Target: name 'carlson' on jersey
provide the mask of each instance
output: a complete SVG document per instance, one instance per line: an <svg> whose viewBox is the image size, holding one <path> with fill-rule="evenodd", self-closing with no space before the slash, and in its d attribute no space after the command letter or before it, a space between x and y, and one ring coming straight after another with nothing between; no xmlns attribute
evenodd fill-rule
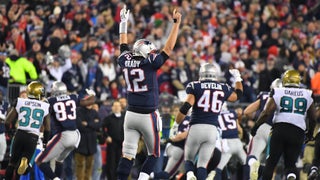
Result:
<svg viewBox="0 0 320 180"><path fill-rule="evenodd" d="M137 112L151 113L158 108L159 95L159 91L156 73L159 68L163 65L168 58L168 55L164 52L157 54L152 53L146 58L140 57L137 60L127 46L118 59L118 63L122 69L124 78L126 82L128 94L128 110L132 111Z"/></svg>
<svg viewBox="0 0 320 180"><path fill-rule="evenodd" d="M186 88L186 93L195 95L195 104L193 105L190 125L199 123L204 124L211 124L217 126L219 125L218 121L218 117L221 110L223 104L229 97L232 94L233 90L228 84L216 82L216 81L205 80L203 81L195 81L188 84Z"/></svg>
<svg viewBox="0 0 320 180"><path fill-rule="evenodd" d="M80 100L76 94L71 94L69 95L61 95L49 98L48 101L50 105L51 119L53 119L56 129L59 132L67 130L75 130L77 129L76 122L76 107L80 104Z"/></svg>

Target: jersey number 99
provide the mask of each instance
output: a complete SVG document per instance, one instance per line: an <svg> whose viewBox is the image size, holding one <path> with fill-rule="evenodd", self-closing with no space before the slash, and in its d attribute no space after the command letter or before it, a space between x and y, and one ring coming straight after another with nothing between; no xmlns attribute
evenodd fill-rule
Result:
<svg viewBox="0 0 320 180"><path fill-rule="evenodd" d="M307 100L304 98L298 98L294 99L288 96L283 96L280 101L280 108L281 106L280 112L288 113L292 113L304 115L306 111L307 107Z"/></svg>

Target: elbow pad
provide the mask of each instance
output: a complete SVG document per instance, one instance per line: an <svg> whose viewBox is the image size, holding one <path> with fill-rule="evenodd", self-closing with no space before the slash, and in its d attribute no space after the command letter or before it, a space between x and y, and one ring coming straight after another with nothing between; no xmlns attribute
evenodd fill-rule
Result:
<svg viewBox="0 0 320 180"><path fill-rule="evenodd" d="M180 111L182 114L186 115L191 107L192 107L190 103L186 102L181 106Z"/></svg>
<svg viewBox="0 0 320 180"><path fill-rule="evenodd" d="M238 100L242 97L243 93L240 89L236 89L235 92L237 95L237 100Z"/></svg>

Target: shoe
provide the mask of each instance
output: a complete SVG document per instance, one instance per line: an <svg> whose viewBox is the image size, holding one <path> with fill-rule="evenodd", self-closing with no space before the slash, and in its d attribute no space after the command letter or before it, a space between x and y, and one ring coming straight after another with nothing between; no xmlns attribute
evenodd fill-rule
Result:
<svg viewBox="0 0 320 180"><path fill-rule="evenodd" d="M18 168L17 172L19 175L23 175L26 171L28 167L28 159L26 157L22 157L21 161L20 162L19 168Z"/></svg>
<svg viewBox="0 0 320 180"><path fill-rule="evenodd" d="M318 168L314 166L313 166L310 171L308 176L308 180L316 180L319 175L318 170Z"/></svg>
<svg viewBox="0 0 320 180"><path fill-rule="evenodd" d="M186 180L197 180L197 179L193 172L189 172L188 171Z"/></svg>
<svg viewBox="0 0 320 180"><path fill-rule="evenodd" d="M206 179L207 180L213 180L216 174L216 173L213 169L208 175Z"/></svg>
<svg viewBox="0 0 320 180"><path fill-rule="evenodd" d="M257 180L258 178L258 173L260 165L259 161L255 161L250 167L250 180Z"/></svg>

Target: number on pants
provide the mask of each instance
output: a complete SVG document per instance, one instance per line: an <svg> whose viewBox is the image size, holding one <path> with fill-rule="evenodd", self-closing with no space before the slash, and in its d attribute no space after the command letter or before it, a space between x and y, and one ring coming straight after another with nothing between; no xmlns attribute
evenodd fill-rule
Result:
<svg viewBox="0 0 320 180"><path fill-rule="evenodd" d="M59 121L64 121L68 119L69 120L75 120L76 118L76 104L73 100L69 100L65 102L58 102L54 104L53 108L56 114L56 119ZM67 108L71 109L69 110L71 111L67 111Z"/></svg>
<svg viewBox="0 0 320 180"><path fill-rule="evenodd" d="M22 119L19 119L19 126L21 126L25 127L30 126L32 128L39 129L41 125L43 120L44 112L42 109L32 109L28 107L21 107L19 113L23 114L24 112L24 115Z"/></svg>
<svg viewBox="0 0 320 180"><path fill-rule="evenodd" d="M295 100L292 98L288 96L283 96L280 100L280 108L281 106L280 112L293 113L291 112L298 114L304 115L306 111L307 107L307 100L304 98L296 98Z"/></svg>
<svg viewBox="0 0 320 180"><path fill-rule="evenodd" d="M220 91L213 91L213 92L210 90L205 90L203 94L198 101L197 105L199 106L197 107L202 107L206 113L207 112L208 112L210 108L210 110L215 113L219 113L221 109L223 103L219 98L225 97L224 96L224 92ZM211 97L211 101L210 99Z"/></svg>
<svg viewBox="0 0 320 180"><path fill-rule="evenodd" d="M147 85L144 84L144 86L142 83L145 79L144 71L141 69L135 69L127 70L129 69L124 69L123 72L124 72L124 76L127 86L127 91L132 92L143 92L148 90ZM130 77L135 77L131 80L130 82Z"/></svg>

